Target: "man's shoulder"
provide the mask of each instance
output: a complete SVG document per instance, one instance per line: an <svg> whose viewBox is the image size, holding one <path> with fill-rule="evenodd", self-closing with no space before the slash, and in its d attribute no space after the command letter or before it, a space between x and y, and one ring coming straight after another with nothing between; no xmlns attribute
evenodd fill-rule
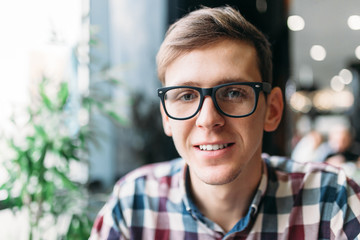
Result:
<svg viewBox="0 0 360 240"><path fill-rule="evenodd" d="M343 170L339 168L325 163L317 162L297 162L291 159L286 157L270 156L265 156L264 159L266 163L268 170L269 180L275 181L290 182L297 185L301 188L301 187L320 188L324 186L330 186L338 188L342 186L348 185L352 180L348 178Z"/></svg>
<svg viewBox="0 0 360 240"><path fill-rule="evenodd" d="M178 158L170 161L161 162L148 164L142 166L132 171L125 175L123 179L129 180L133 180L139 178L145 177L160 178L174 175L183 169L185 163L182 158Z"/></svg>
<svg viewBox="0 0 360 240"><path fill-rule="evenodd" d="M184 159L179 158L169 161L161 162L157 163L147 164L136 169L130 172L124 176L116 182L115 188L124 187L124 185L133 185L146 184L146 182L159 183L171 181L174 179L176 181L180 181L181 176L181 172L183 171L185 164Z"/></svg>
<svg viewBox="0 0 360 240"><path fill-rule="evenodd" d="M311 189L318 189L322 191L329 188L339 191L346 188L350 195L356 195L360 196L360 188L358 184L348 177L343 169L325 163L317 162L298 162L286 157L264 155L263 158L266 163L268 171L269 179L278 182L287 182L300 188Z"/></svg>
<svg viewBox="0 0 360 240"><path fill-rule="evenodd" d="M331 175L336 175L342 173L341 169L325 163L319 162L297 162L292 159L287 157L275 156L271 156L264 154L263 158L269 168L279 172L283 172L285 174L304 174L319 173L323 173Z"/></svg>
<svg viewBox="0 0 360 240"><path fill-rule="evenodd" d="M268 183L263 202L262 213L262 221L271 222L279 219L288 220L289 227L281 226L290 231L297 232L296 229L316 229L316 226L328 226L332 234L342 239L353 239L358 233L360 210L360 188L354 181L347 177L344 171L339 168L324 163L312 162L300 163L285 157L269 156L262 156L266 164L266 168L268 177ZM330 238L330 232L322 232L326 238Z"/></svg>

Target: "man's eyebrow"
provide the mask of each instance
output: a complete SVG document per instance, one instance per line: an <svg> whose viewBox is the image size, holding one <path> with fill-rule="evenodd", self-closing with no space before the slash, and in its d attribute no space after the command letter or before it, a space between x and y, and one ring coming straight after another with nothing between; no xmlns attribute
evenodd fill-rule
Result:
<svg viewBox="0 0 360 240"><path fill-rule="evenodd" d="M178 81L180 82L176 82L176 83L172 85L175 86L200 86L198 85L200 84L195 81Z"/></svg>
<svg viewBox="0 0 360 240"><path fill-rule="evenodd" d="M224 79L217 81L215 81L215 85L219 85L224 84L236 82L250 82L240 78L226 78L228 79ZM200 86L199 82L193 81L180 81L171 86Z"/></svg>
<svg viewBox="0 0 360 240"><path fill-rule="evenodd" d="M228 79L224 79L217 82L218 85L223 84L229 83L240 82L249 82L249 81L242 78L226 78Z"/></svg>

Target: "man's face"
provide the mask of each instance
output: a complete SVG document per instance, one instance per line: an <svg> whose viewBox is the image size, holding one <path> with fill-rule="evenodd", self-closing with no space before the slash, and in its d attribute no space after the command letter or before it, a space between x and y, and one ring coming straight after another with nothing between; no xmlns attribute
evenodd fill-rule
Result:
<svg viewBox="0 0 360 240"><path fill-rule="evenodd" d="M262 139L267 109L264 94L260 93L259 100L256 111L250 116L242 118L235 118L227 117L219 113L215 107L211 97L206 96L201 109L195 117L187 120L175 120L168 118L162 109L163 122L165 133L173 138L174 143L180 155L189 166L191 176L207 184L218 185L229 183L236 179L240 173L245 172L251 176L251 172L261 170L261 155ZM255 48L251 45L242 41L225 40L208 47L194 50L179 57L169 65L165 73L165 86L180 86L184 85L208 88L221 84L233 82L262 82L261 76L258 67ZM218 150L202 150L204 145L209 145Z"/></svg>

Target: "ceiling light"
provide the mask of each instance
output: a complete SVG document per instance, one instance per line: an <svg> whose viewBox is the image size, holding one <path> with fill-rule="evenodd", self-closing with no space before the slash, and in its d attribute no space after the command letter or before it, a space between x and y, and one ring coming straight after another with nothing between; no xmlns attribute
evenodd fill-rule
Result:
<svg viewBox="0 0 360 240"><path fill-rule="evenodd" d="M358 46L355 50L355 54L358 59L360 60L360 46Z"/></svg>
<svg viewBox="0 0 360 240"><path fill-rule="evenodd" d="M330 111L337 112L346 110L352 107L354 103L354 96L351 92L346 90L339 92L334 92L330 90L320 90L315 92L313 99L313 103L314 107L320 111Z"/></svg>
<svg viewBox="0 0 360 240"><path fill-rule="evenodd" d="M313 103L315 107L316 108L321 111L328 111L333 108L333 103L332 98L333 100L333 95L331 91L329 90L322 90L316 92L313 98Z"/></svg>
<svg viewBox="0 0 360 240"><path fill-rule="evenodd" d="M312 106L312 102L310 98L307 96L305 92L299 92L301 91L297 92L296 92L291 96L290 101L290 105L293 110L297 112L307 113L311 110Z"/></svg>
<svg viewBox="0 0 360 240"><path fill-rule="evenodd" d="M326 57L326 51L324 47L320 45L316 45L312 46L310 50L310 54L311 58L315 60L316 61L323 61Z"/></svg>
<svg viewBox="0 0 360 240"><path fill-rule="evenodd" d="M295 15L291 15L293 16L289 16L287 22L288 28L293 31L298 31L303 30L305 26L305 22L303 18L301 16Z"/></svg>
<svg viewBox="0 0 360 240"><path fill-rule="evenodd" d="M336 108L341 109L347 109L351 107L354 103L354 97L353 93L352 93L348 91L344 91L337 93L335 97L333 98L334 102ZM337 99L338 101L335 100Z"/></svg>
<svg viewBox="0 0 360 240"><path fill-rule="evenodd" d="M344 83L342 81L340 76L334 76L331 80L330 84L332 89L337 92L339 92L343 90L344 88Z"/></svg>
<svg viewBox="0 0 360 240"><path fill-rule="evenodd" d="M347 22L349 27L351 28L349 29L356 30L360 30L360 16L358 15L353 15L349 17Z"/></svg>
<svg viewBox="0 0 360 240"><path fill-rule="evenodd" d="M353 79L353 76L350 70L346 69L342 69L339 73L339 75L341 78L342 83L346 84L347 85L351 83Z"/></svg>

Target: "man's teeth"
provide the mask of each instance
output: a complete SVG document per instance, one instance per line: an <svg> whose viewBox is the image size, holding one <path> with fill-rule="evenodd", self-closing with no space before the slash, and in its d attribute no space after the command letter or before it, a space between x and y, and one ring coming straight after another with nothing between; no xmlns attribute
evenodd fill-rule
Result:
<svg viewBox="0 0 360 240"><path fill-rule="evenodd" d="M227 144L215 144L213 145L199 145L199 148L202 150L210 151L222 149L227 147L229 145Z"/></svg>

